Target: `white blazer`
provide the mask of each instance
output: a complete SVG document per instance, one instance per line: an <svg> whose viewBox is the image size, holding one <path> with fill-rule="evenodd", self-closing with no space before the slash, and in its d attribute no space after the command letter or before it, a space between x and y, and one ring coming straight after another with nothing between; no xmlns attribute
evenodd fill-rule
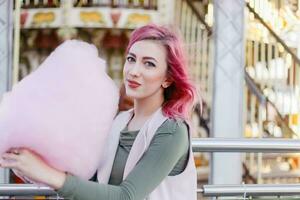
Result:
<svg viewBox="0 0 300 200"><path fill-rule="evenodd" d="M197 200L197 175L190 141L189 159L185 170L179 174L174 176L168 176L147 196L147 200ZM163 115L161 108L159 108L146 122L140 130L134 142L130 152L125 166L123 179L125 179L138 162L149 146L151 141L157 130L168 118ZM133 114L133 109L120 113L114 120L108 140L109 142L106 154L104 155L98 170L98 181L101 183L108 183L113 165L113 164L119 141L120 133L125 127L127 125Z"/></svg>

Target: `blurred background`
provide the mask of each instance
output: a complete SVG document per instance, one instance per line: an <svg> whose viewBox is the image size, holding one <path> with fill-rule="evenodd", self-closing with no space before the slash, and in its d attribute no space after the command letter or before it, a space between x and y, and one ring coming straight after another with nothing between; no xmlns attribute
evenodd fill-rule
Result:
<svg viewBox="0 0 300 200"><path fill-rule="evenodd" d="M240 113L237 118L228 118L239 130L238 137L253 138L282 138L299 139L300 135L300 28L300 0L254 0L242 1L218 0L100 0L22 0L13 2L13 12L21 17L15 20L14 27L14 39L11 45L14 49L12 78L11 82L15 83L23 78L36 69L51 52L62 42L67 39L79 39L92 43L98 47L100 56L107 61L107 72L120 88L122 81L122 69L125 59L125 50L130 34L135 28L149 23L164 24L172 25L179 30L183 38L188 57L189 72L201 94L203 103L202 112L200 102L196 107L193 117L194 130L193 137L202 137L225 136L214 132L213 124L221 123L211 113L220 111L219 107L232 107ZM275 153L242 153L240 163L240 180L245 183L300 183L300 154L296 153L281 154ZM237 106L216 101L213 94L218 94L218 70L225 72L227 78L231 80L237 76L231 77L230 66L239 66L238 74L239 84L237 96L240 100ZM209 153L195 153L199 185L207 184L213 170L211 157ZM127 109L132 105L130 99L122 96L120 104L121 111ZM21 182L11 172L9 183ZM226 136L237 136L228 132ZM226 68L222 64L224 58ZM5 48L4 42L0 48Z"/></svg>

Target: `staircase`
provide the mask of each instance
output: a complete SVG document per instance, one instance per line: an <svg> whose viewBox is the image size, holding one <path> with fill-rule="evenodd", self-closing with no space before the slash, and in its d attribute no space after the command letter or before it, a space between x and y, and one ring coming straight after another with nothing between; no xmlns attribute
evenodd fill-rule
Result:
<svg viewBox="0 0 300 200"><path fill-rule="evenodd" d="M265 1L264 5L268 5L273 12L263 12L257 1L251 0L246 4L246 20L245 69L245 125L244 136L250 138L299 138L300 133L299 118L299 108L298 103L300 99L299 92L299 73L300 61L296 54L296 49L287 45L285 41L277 34L286 20L285 18L288 8L284 7L284 9L278 5L274 7L271 1ZM212 98L212 79L213 69L212 62L213 40L212 36L213 14L213 5L211 1L176 0L176 6L175 10L179 13L175 21L182 33L188 54L188 63L191 69L190 73L200 90L204 103L204 113L209 113L202 117L198 120L207 123L198 129L198 136L202 137L210 135L203 133L203 130L209 129L209 114ZM280 166L289 165L288 162L295 162L297 161L289 158L293 155L286 155L279 157L275 154L269 155L255 154L246 154L244 164L244 181L247 183L267 183L276 180L282 183L288 183L300 177L299 169L300 165L291 165L288 171L273 169L272 166ZM203 154L196 154L196 160L198 164L198 175L204 182L207 177L207 166L208 162L207 155ZM280 16L281 23L274 20L274 16ZM276 161L276 157L283 160L280 164Z"/></svg>

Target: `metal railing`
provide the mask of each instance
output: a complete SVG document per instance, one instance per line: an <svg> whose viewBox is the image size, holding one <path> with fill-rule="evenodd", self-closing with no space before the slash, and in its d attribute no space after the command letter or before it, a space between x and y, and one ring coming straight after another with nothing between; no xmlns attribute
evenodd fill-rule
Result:
<svg viewBox="0 0 300 200"><path fill-rule="evenodd" d="M244 185L204 185L196 191L198 193L202 193L203 196L208 197L214 197L235 196L247 196L245 197L254 196L285 196L300 195L300 184L246 184ZM19 196L27 197L34 196L42 196L51 197L55 199L61 199L54 190L48 187L39 187L35 185L27 184L0 184L0 200L2 196L14 197Z"/></svg>
<svg viewBox="0 0 300 200"><path fill-rule="evenodd" d="M31 184L0 184L0 197L3 196L46 196L57 196L57 193L52 189L48 187L44 186L39 186Z"/></svg>
<svg viewBox="0 0 300 200"><path fill-rule="evenodd" d="M194 152L295 152L300 151L300 140L284 139L239 139L217 138L205 138L201 139L193 139L192 144ZM282 185L274 184L243 184L239 185L204 185L196 191L204 196L210 197L237 196L281 196L300 195L300 184L286 184ZM58 198L57 193L49 187L32 185L33 184L0 184L0 197L3 196L52 196Z"/></svg>
<svg viewBox="0 0 300 200"><path fill-rule="evenodd" d="M259 127L261 131L265 130L264 131L269 133L269 135L273 136L275 136L263 127L263 122L261 121L265 120L269 122L272 121L276 122L276 126L277 125L282 129L280 130L285 130L282 136L287 138L298 137L296 133L292 130L288 123L286 123L285 118L280 112L275 104L267 97L259 86L250 76L246 71L245 73L245 81L247 85L246 91L249 93L250 101L248 108L247 108L250 114L249 116L250 116L247 120L248 123L258 122ZM277 117L268 117L268 112L269 114L271 109L272 114L276 116ZM258 113L257 118L259 119L255 119L255 115L257 113ZM259 135L253 135L252 136L256 137Z"/></svg>
<svg viewBox="0 0 300 200"><path fill-rule="evenodd" d="M300 195L300 184L247 184L243 185L204 185L202 189L202 192L204 196L209 197L240 196L244 197L255 196L285 196Z"/></svg>
<svg viewBox="0 0 300 200"><path fill-rule="evenodd" d="M254 152L267 153L271 152L274 153L279 152L283 153L292 152L299 152L300 148L300 140L288 139L271 139L267 138L261 139L249 139L245 138L241 139L225 138L205 138L201 139L193 139L192 143L194 152ZM300 184L245 184L237 185L227 184L225 185L204 185L198 189L198 193L202 193L203 196L210 197L240 196L244 197L255 196L283 196L300 195Z"/></svg>
<svg viewBox="0 0 300 200"><path fill-rule="evenodd" d="M271 153L282 152L295 152L300 151L300 140L288 139L274 139L266 138L262 139L246 138L240 139L218 138L196 138L192 140L193 152L262 152L266 153L267 152Z"/></svg>

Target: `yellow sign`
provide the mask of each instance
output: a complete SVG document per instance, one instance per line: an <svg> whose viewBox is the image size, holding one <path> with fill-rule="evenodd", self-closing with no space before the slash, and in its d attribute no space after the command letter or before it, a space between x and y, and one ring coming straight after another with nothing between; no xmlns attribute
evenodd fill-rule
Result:
<svg viewBox="0 0 300 200"><path fill-rule="evenodd" d="M103 16L100 12L94 11L86 12L82 11L84 12L80 12L80 18L82 22L87 23L93 22L94 23L100 23L104 24L104 21Z"/></svg>
<svg viewBox="0 0 300 200"><path fill-rule="evenodd" d="M151 16L147 14L131 13L133 14L129 14L128 16L126 25L130 26L131 25L135 25L146 24L151 22Z"/></svg>
<svg viewBox="0 0 300 200"><path fill-rule="evenodd" d="M294 125L298 125L299 120L298 117L299 117L298 114L292 114L291 117L291 124Z"/></svg>
<svg viewBox="0 0 300 200"><path fill-rule="evenodd" d="M53 12L49 12L41 13L43 12L38 12L34 14L33 17L33 24L35 25L39 25L43 23L50 23L54 21L55 19L55 15Z"/></svg>

